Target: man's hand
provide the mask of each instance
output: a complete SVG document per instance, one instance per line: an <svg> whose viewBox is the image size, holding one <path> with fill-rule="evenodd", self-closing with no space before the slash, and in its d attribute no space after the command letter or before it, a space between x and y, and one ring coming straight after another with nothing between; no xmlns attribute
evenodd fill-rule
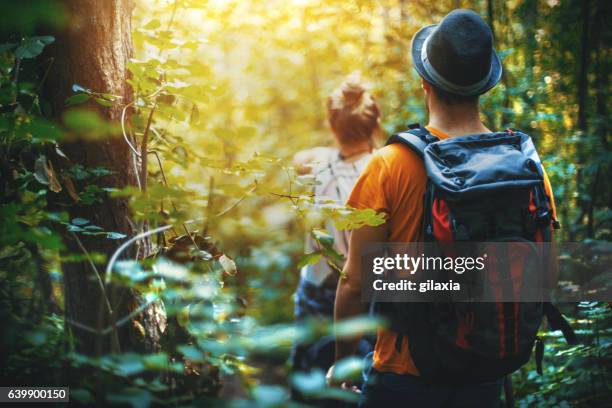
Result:
<svg viewBox="0 0 612 408"><path fill-rule="evenodd" d="M351 381L341 381L339 382L334 380L333 375L334 377L334 371L335 365L332 365L328 370L326 374L326 384L330 387L335 386L339 386L343 389L352 391L360 394L361 390L357 386L353 385Z"/></svg>

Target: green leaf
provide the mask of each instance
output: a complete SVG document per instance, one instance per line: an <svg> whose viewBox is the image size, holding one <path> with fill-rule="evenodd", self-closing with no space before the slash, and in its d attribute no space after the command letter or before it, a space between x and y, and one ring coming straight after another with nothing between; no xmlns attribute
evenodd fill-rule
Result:
<svg viewBox="0 0 612 408"><path fill-rule="evenodd" d="M160 27L161 25L161 23L159 19L153 19L147 23L143 28L149 30L154 30Z"/></svg>
<svg viewBox="0 0 612 408"><path fill-rule="evenodd" d="M3 43L5 44L0 44L0 53L2 53L10 51L14 49L17 45L17 43Z"/></svg>
<svg viewBox="0 0 612 408"><path fill-rule="evenodd" d="M303 268L305 266L314 264L318 262L322 258L322 254L319 252L312 252L314 253L310 253L303 255L297 265L299 269Z"/></svg>
<svg viewBox="0 0 612 408"><path fill-rule="evenodd" d="M303 394L311 395L319 393L326 388L326 384L325 375L323 371L319 369L316 369L312 371L307 373L301 372L296 372L291 378L291 382L293 386Z"/></svg>
<svg viewBox="0 0 612 408"><path fill-rule="evenodd" d="M163 353L159 353L147 355L144 356L143 360L145 368L149 370L164 370L168 368L169 363L167 354L162 352Z"/></svg>
<svg viewBox="0 0 612 408"><path fill-rule="evenodd" d="M195 361L204 361L204 354L197 348L193 346L189 345L181 345L177 347L178 351L182 353L187 359Z"/></svg>
<svg viewBox="0 0 612 408"><path fill-rule="evenodd" d="M39 41L46 45L48 45L54 42L55 40L56 39L52 36L37 36L35 37L31 37L32 41L33 40Z"/></svg>
<svg viewBox="0 0 612 408"><path fill-rule="evenodd" d="M35 330L26 334L26 338L31 344L35 346L39 346L43 344L47 341L47 333L41 330Z"/></svg>
<svg viewBox="0 0 612 408"><path fill-rule="evenodd" d="M336 363L333 372L332 378L337 381L349 380L353 380L361 378L361 374L364 367L364 359L352 356L344 359Z"/></svg>
<svg viewBox="0 0 612 408"><path fill-rule="evenodd" d="M153 401L153 397L151 392L137 388L130 387L122 389L120 393L112 393L107 396L108 401L115 404L125 404L129 405L134 408L146 408L150 406Z"/></svg>
<svg viewBox="0 0 612 408"><path fill-rule="evenodd" d="M114 172L113 171L107 168L103 167L96 167L94 168L90 168L89 171L93 176L97 177L101 177L112 174Z"/></svg>
<svg viewBox="0 0 612 408"><path fill-rule="evenodd" d="M365 316L361 316L342 321L336 324L335 329L336 336L340 338L345 337L352 337L359 334L361 335L370 333L371 334L375 333L382 322L380 319Z"/></svg>
<svg viewBox="0 0 612 408"><path fill-rule="evenodd" d="M69 106L80 104L86 102L90 99L90 95L89 95L85 93L81 93L70 96L66 100L66 105Z"/></svg>
<svg viewBox="0 0 612 408"><path fill-rule="evenodd" d="M71 223L75 225L81 226L89 224L90 222L89 220L82 218L77 218L79 217L72 219Z"/></svg>
<svg viewBox="0 0 612 408"><path fill-rule="evenodd" d="M26 59L33 58L39 55L43 51L44 47L54 41L54 37L50 36L37 36L28 38L22 41L15 51L15 58Z"/></svg>
<svg viewBox="0 0 612 408"><path fill-rule="evenodd" d="M348 214L342 213L339 219L336 214L331 214L333 217L334 223L337 229L342 230L359 228L366 225L369 226L376 226L384 224L386 221L386 214L382 212L377 213L375 210L367 208L361 210L351 209Z"/></svg>
<svg viewBox="0 0 612 408"><path fill-rule="evenodd" d="M15 245L2 248L0 248L0 260L9 258L17 255L22 252L24 246L24 242L17 242Z"/></svg>
<svg viewBox="0 0 612 408"><path fill-rule="evenodd" d="M113 94L109 93L98 93L96 94L100 96L99 97L103 98L109 101L114 101L118 99L119 99L119 97Z"/></svg>
<svg viewBox="0 0 612 408"><path fill-rule="evenodd" d="M312 237L323 246L330 247L334 244L334 240L333 236L332 236L325 231L320 229L313 229L311 233Z"/></svg>
<svg viewBox="0 0 612 408"><path fill-rule="evenodd" d="M344 256L337 251L332 247L325 247L322 249L322 253L327 257L333 260L340 261L344 261Z"/></svg>
<svg viewBox="0 0 612 408"><path fill-rule="evenodd" d="M118 128L115 126L109 123L96 112L94 111L82 108L73 108L66 111L63 117L65 126L77 135L86 139L98 139L112 134L118 132Z"/></svg>
<svg viewBox="0 0 612 408"><path fill-rule="evenodd" d="M160 259L156 264L157 271L159 275L167 279L178 281L188 281L189 277L189 270L182 265L164 259Z"/></svg>
<svg viewBox="0 0 612 408"><path fill-rule="evenodd" d="M49 141L55 141L62 138L63 133L56 124L40 117L33 116L26 122L22 122L15 130L23 134L30 134L34 141L40 142Z"/></svg>
<svg viewBox="0 0 612 408"><path fill-rule="evenodd" d="M110 107L114 106L113 102L107 100L103 98L95 98L95 101L102 106L109 107Z"/></svg>
<svg viewBox="0 0 612 408"><path fill-rule="evenodd" d="M133 260L124 260L118 261L115 265L115 269L120 277L124 278L129 282L140 282L145 280L151 277L153 273L144 271L139 263Z"/></svg>
<svg viewBox="0 0 612 408"><path fill-rule="evenodd" d="M282 404L286 403L289 397L287 390L280 386L272 385L260 385L255 387L253 391L253 395L254 399L263 403L268 406L279 406Z"/></svg>
<svg viewBox="0 0 612 408"><path fill-rule="evenodd" d="M70 392L70 399L74 398L74 399L82 404L90 404L94 402L94 399L92 395L88 390L81 388L79 389L71 389Z"/></svg>
<svg viewBox="0 0 612 408"><path fill-rule="evenodd" d="M70 225L67 226L67 231L72 232L81 232L85 231L85 230L78 226L70 224Z"/></svg>
<svg viewBox="0 0 612 408"><path fill-rule="evenodd" d="M77 130L89 130L100 126L104 126L105 124L102 118L96 113L92 111L86 110L78 110L74 109L66 112L64 116L64 120L67 126L72 129Z"/></svg>
<svg viewBox="0 0 612 408"><path fill-rule="evenodd" d="M117 374L123 376L128 376L136 374L142 372L145 368L143 357L135 353L126 353L121 355L116 356L117 360L114 364L116 369Z"/></svg>

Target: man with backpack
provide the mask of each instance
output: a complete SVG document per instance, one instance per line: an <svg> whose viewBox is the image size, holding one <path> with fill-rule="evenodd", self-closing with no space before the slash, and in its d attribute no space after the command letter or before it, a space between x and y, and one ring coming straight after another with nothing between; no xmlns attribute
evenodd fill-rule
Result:
<svg viewBox="0 0 612 408"><path fill-rule="evenodd" d="M491 30L484 20L473 11L460 9L449 13L439 25L427 26L416 33L412 42L412 57L415 68L421 77L429 119L427 127L413 125L405 132L391 137L386 147L378 150L358 180L347 202L349 206L359 209L369 208L386 213L386 223L376 227L365 227L352 231L347 262L344 268L345 278L338 283L335 307L335 321L367 313L367 304L362 302L362 276L371 272L362 268L362 257L370 244L378 242L467 241L483 242L502 241L548 242L557 223L551 188L530 137L518 131L492 132L480 120L479 97L497 84L502 76L502 64L494 49ZM466 407L493 407L499 405L503 378L526 362L536 341L537 331L548 304L542 301L530 304L512 303L505 299L505 303L477 304L473 309L484 308L482 320L476 312L476 324L466 325L461 307L449 304L411 303L395 304L391 309L396 311L403 308L403 315L389 313L390 327L379 330L371 368L363 393L363 406ZM336 361L352 355L359 339L336 341ZM451 308L452 313L442 314L439 307ZM541 354L542 342L536 345L536 354ZM484 330L477 324L492 325ZM327 376L332 376L333 366Z"/></svg>

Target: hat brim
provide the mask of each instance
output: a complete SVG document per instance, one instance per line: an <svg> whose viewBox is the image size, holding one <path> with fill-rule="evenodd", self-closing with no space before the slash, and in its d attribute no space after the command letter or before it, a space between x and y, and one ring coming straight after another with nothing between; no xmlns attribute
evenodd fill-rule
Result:
<svg viewBox="0 0 612 408"><path fill-rule="evenodd" d="M438 25L431 25L422 28L413 36L411 47L411 52L414 66L419 75L429 83L436 87L452 94L457 94L456 92L449 90L443 85L434 80L428 73L423 64L421 57L422 48L427 38L431 35ZM474 96L484 94L496 85L501 79L503 70L501 60L493 48L491 58L491 68L489 80L478 90L461 96Z"/></svg>

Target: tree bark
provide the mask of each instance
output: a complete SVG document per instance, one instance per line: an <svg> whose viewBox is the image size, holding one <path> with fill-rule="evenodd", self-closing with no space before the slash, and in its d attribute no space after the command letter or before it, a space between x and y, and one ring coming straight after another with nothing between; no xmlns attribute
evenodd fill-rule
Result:
<svg viewBox="0 0 612 408"><path fill-rule="evenodd" d="M610 127L608 121L608 104L610 47L608 42L610 38L609 31L605 30L611 16L610 12L612 8L607 0L598 0L596 14L596 29L594 30L595 40L595 49L597 50L595 83L597 84L596 95L596 105L597 123L596 130L605 149L609 151L609 145Z"/></svg>
<svg viewBox="0 0 612 408"><path fill-rule="evenodd" d="M496 38L495 34L494 21L494 7L493 0L487 0L487 20L492 32L494 43Z"/></svg>
<svg viewBox="0 0 612 408"><path fill-rule="evenodd" d="M600 136L602 144L606 151L610 151L610 125L608 122L608 102L610 49L609 45L610 39L610 35L609 30L604 29L607 25L611 16L612 8L609 1L603 0L598 0L596 14L598 18L596 34L597 38L597 69L595 82L598 84L596 96L596 110L598 121L597 131ZM604 200L608 208L612 208L612 183L603 183L609 185L608 189L602 189L601 194L604 198L607 194L607 204ZM611 165L602 164L604 167L604 174L609 174Z"/></svg>
<svg viewBox="0 0 612 408"><path fill-rule="evenodd" d="M578 109L577 128L585 134L587 131L588 122L587 107L589 62L591 49L590 38L590 26L591 4L591 0L583 0L581 7L581 52L577 78L577 99ZM579 214L574 222L574 229L577 230L583 222L585 216L589 213L590 201L582 199L579 193L577 200L577 206L580 210ZM579 168L576 178L576 184L579 188L583 188L583 193L589 192L588 187L584 188L583 186L588 186L588 181L585 180L584 169ZM577 150L577 162L582 165L585 163L585 147L578 143ZM575 240L575 232L570 232L570 239Z"/></svg>
<svg viewBox="0 0 612 408"><path fill-rule="evenodd" d="M532 95L525 94L526 100L531 112L536 112L538 96L537 85L538 80L534 76L534 70L536 66L536 58L537 42L536 38L538 18L538 0L528 0L524 5L525 9L524 11L525 41L525 51L524 55L526 68L525 72L529 89L532 93Z"/></svg>
<svg viewBox="0 0 612 408"><path fill-rule="evenodd" d="M56 42L49 50L54 60L51 76L45 87L46 99L50 102L53 115L60 119L64 111L66 98L71 95L73 83L98 92L109 93L120 97L120 103L110 107L85 105L101 114L108 121L119 123L123 106L130 100L130 90L126 82L128 74L127 63L132 53L131 24L132 0L99 1L95 0L68 0L64 3L70 19L67 28L56 35ZM68 320L93 328L106 327L110 322L126 315L141 302L140 296L131 289L112 287L107 293L115 315L111 317L105 307L102 312L99 308L105 306L105 300L92 264L88 262L63 264L65 292L65 309ZM87 167L106 167L113 173L98 182L102 186L119 188L137 184L130 148L118 134L105 140L96 142L84 140L62 144L62 148L72 163L77 163ZM70 322L70 329L77 340L77 350L89 354L101 353L119 348L140 351L157 349L161 332L159 322L150 322L150 309L138 316L139 322L124 325L118 331L118 342L111 343L112 335L103 336L78 327ZM71 217L82 217L105 230L131 235L135 232L129 217L130 213L127 200L104 196L102 202L89 205L77 204L68 209ZM79 254L96 252L105 254L108 259L121 242L103 237L88 237L73 235L65 239L68 253ZM105 265L97 265L97 270L102 273Z"/></svg>
<svg viewBox="0 0 612 408"><path fill-rule="evenodd" d="M597 0L593 24L593 37L592 44L596 53L595 64L595 82L597 85L595 92L595 117L593 130L598 134L605 152L609 151L608 144L607 100L608 82L609 84L608 63L609 59L607 55L609 48L605 46L605 31L603 28L607 25L608 10L604 1ZM597 207L598 199L606 193L600 189L600 180L602 169L606 168L605 163L599 163L592 182L589 204L587 214L587 236L594 239L596 230L595 211ZM596 160L601 161L600 157L596 156Z"/></svg>
<svg viewBox="0 0 612 408"><path fill-rule="evenodd" d="M590 26L589 22L590 18L590 0L583 0L581 13L582 19L581 52L580 67L578 81L578 92L577 96L578 106L578 128L584 132L587 130L587 105L588 78L590 47L589 36Z"/></svg>

